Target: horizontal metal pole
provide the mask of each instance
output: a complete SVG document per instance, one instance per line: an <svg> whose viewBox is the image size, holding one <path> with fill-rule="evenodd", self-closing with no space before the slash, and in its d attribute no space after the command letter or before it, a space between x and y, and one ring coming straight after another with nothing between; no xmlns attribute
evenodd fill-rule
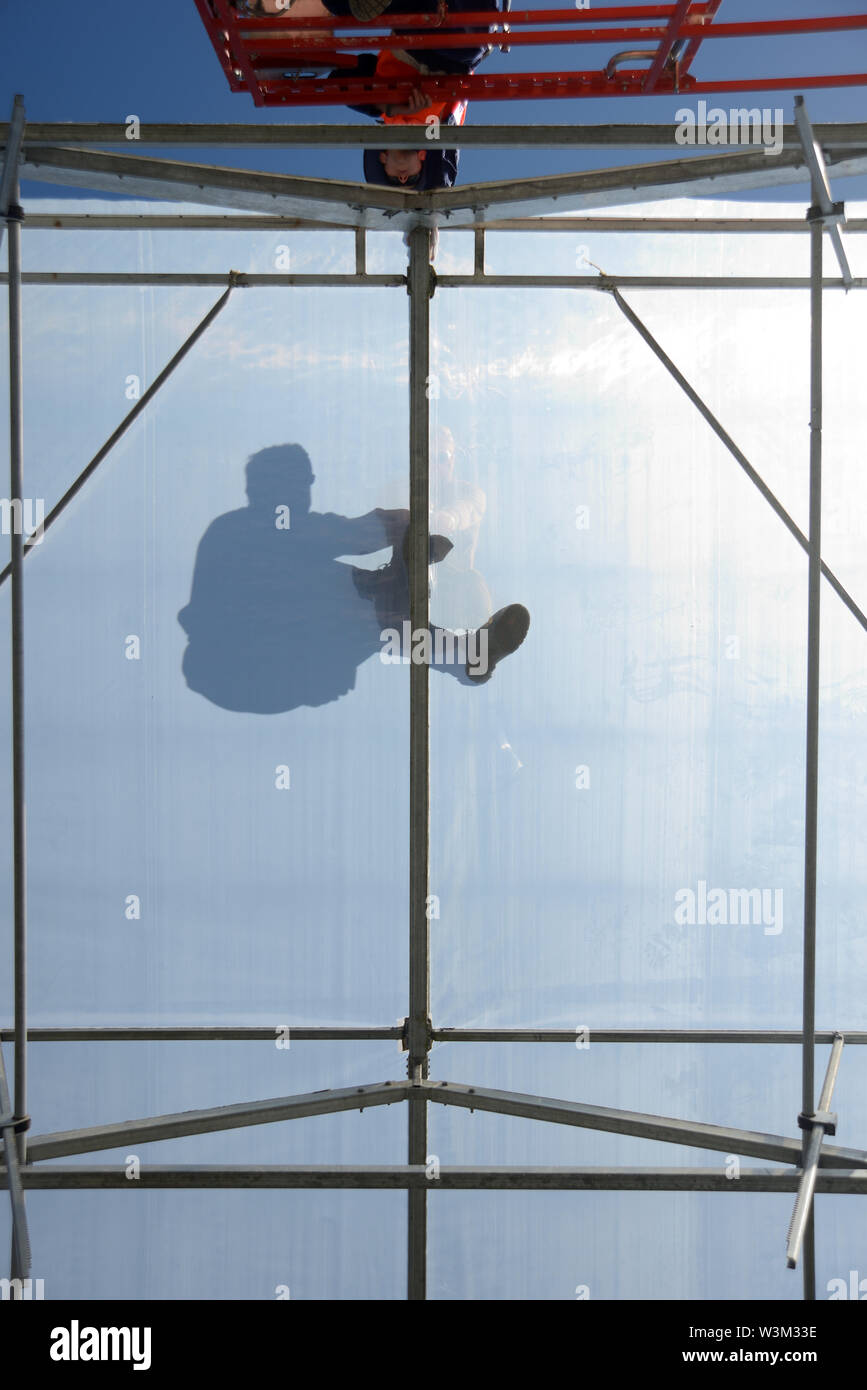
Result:
<svg viewBox="0 0 867 1390"><path fill-rule="evenodd" d="M651 216L590 216L494 219L480 225L491 231L549 232L554 233L597 232L601 233L654 232L696 234L708 233L757 234L806 234L810 230L803 218L777 217L754 218L720 217L667 218ZM854 219L847 222L847 232L867 232L867 219ZM462 230L442 223L439 230ZM28 227L34 221L28 215Z"/></svg>
<svg viewBox="0 0 867 1390"><path fill-rule="evenodd" d="M733 1128L598 1106L447 1082L421 1082L430 1101L445 1105L580 1127L770 1160L800 1164L802 1147L800 1140ZM867 1152L824 1147L820 1161L823 1167L867 1168Z"/></svg>
<svg viewBox="0 0 867 1390"><path fill-rule="evenodd" d="M478 224L492 231L572 234L576 232L623 233L631 232L769 234L809 234L809 226L802 217L734 218L686 218L577 216L572 217L516 218ZM43 214L26 212L26 230L68 230L72 231L107 230L180 230L239 231L335 230L349 233L356 230L339 223L314 222L303 219L250 214ZM847 233L867 233L867 218L847 221ZM440 233L454 231L468 234L473 228L453 227L446 221L438 224Z"/></svg>
<svg viewBox="0 0 867 1390"><path fill-rule="evenodd" d="M142 1165L135 1180L128 1178L123 1164L108 1166L26 1166L21 1173L25 1189L123 1189L129 1191L148 1189L263 1189L318 1188L464 1190L605 1190L614 1191L795 1192L799 1175L790 1169L741 1167L737 1178L729 1178L721 1168L638 1167L618 1168L590 1167L440 1166L437 1178L431 1165L297 1166ZM817 1176L816 1191L825 1193L867 1195L867 1169L823 1172Z"/></svg>
<svg viewBox="0 0 867 1390"><path fill-rule="evenodd" d="M811 288L810 277L758 276L615 276L585 275L581 276L476 274L472 275L437 275L437 287L454 288L471 285L499 288L594 288L603 290L609 287L653 289L797 289L806 290ZM822 281L825 289L867 288L867 278L863 277L846 284L842 279L832 278Z"/></svg>
<svg viewBox="0 0 867 1390"><path fill-rule="evenodd" d="M274 1041L276 1025L168 1025L86 1025L31 1027L26 1031L29 1042L175 1041ZM651 1029L616 1029L588 1026L585 1032L590 1043L621 1044L740 1044L802 1045L801 1030ZM486 1028L434 1027L431 1034L435 1042L479 1043L557 1043L575 1045L577 1028ZM369 1041L400 1040L404 1034L402 1027L352 1026L299 1026L290 1026L289 1041ZM816 1030L815 1044L832 1043L838 1032L844 1033L847 1046L867 1044L867 1031L851 1031L844 1029ZM14 1027L0 1027L0 1041L14 1041Z"/></svg>
<svg viewBox="0 0 867 1390"><path fill-rule="evenodd" d="M29 1042L83 1041L88 1042L125 1041L274 1041L278 1033L285 1038L288 1029L288 1042L313 1041L373 1041L400 1040L403 1035L402 1027L326 1026L294 1026L285 1023L278 1025L198 1025L86 1026L27 1028ZM10 1027L0 1028L0 1041L14 1040L14 1029Z"/></svg>
<svg viewBox="0 0 867 1390"><path fill-rule="evenodd" d="M610 1029L582 1025L580 1029L590 1043L691 1044L767 1044L802 1045L801 1030L786 1030ZM575 1044L579 1029L488 1028L462 1028L434 1027L433 1038L439 1042L535 1042ZM867 1031L852 1032L842 1029L815 1032L815 1043L833 1042L837 1032L844 1032L846 1044L867 1044Z"/></svg>
<svg viewBox="0 0 867 1390"><path fill-rule="evenodd" d="M144 286L157 287L225 287L229 278L226 274L212 273L79 272L27 272L22 275L22 283L34 285ZM340 287L355 286L378 287L396 287L406 284L406 277L398 274L251 274L235 273L232 283L236 286L245 288L268 287ZM5 273L0 276L0 283L6 283L8 277Z"/></svg>
<svg viewBox="0 0 867 1390"><path fill-rule="evenodd" d="M134 1143L145 1143L195 1134L206 1133L390 1104L404 1100L409 1082L397 1080L378 1084L283 1097L164 1115L81 1129L34 1136L28 1141L28 1156L34 1161L113 1148Z"/></svg>
<svg viewBox="0 0 867 1390"><path fill-rule="evenodd" d="M166 123L142 121L136 143L143 146L232 147L268 146L281 148L340 147L371 148L408 147L413 135L397 127L372 128L368 125L259 123ZM665 147L674 144L675 122L649 123L476 125L449 130L449 145L454 148L638 148ZM29 122L26 131L26 148L48 145L116 145L129 150L126 124L91 122ZM867 146L867 122L815 124L814 133L820 145L837 149ZM787 123L782 129L785 143L794 148L799 139L796 127ZM0 123L0 144L8 140L9 123Z"/></svg>
<svg viewBox="0 0 867 1390"><path fill-rule="evenodd" d="M552 275L548 274L502 275L477 273L470 275L438 275L436 282L439 288L460 288L468 286L495 288L585 288L603 290L613 288L672 289L811 289L810 277L782 276L669 276ZM216 273L79 272L27 272L22 275L24 285L85 286L216 287L227 285L227 276ZM243 288L319 287L398 287L406 284L406 277L398 274L250 274L236 273L234 283ZM861 277L847 284L843 279L829 278L823 280L823 289L867 289L867 277ZM4 272L0 277L0 284L7 283L8 277Z"/></svg>

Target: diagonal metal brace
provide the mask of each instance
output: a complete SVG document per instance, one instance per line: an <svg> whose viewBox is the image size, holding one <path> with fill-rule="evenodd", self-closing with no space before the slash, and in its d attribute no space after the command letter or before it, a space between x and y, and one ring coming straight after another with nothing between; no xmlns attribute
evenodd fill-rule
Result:
<svg viewBox="0 0 867 1390"><path fill-rule="evenodd" d="M803 96L798 95L795 99L794 118L810 174L814 206L807 213L809 222L820 221L828 232L840 269L847 290L854 283L840 230L841 226L845 226L845 204L833 202L824 156L814 134Z"/></svg>
<svg viewBox="0 0 867 1390"><path fill-rule="evenodd" d="M835 1134L837 1116L829 1110L844 1045L844 1035L836 1034L817 1111L811 1116L800 1113L797 1124L805 1131L809 1130L809 1139L805 1138L805 1149L799 1189L787 1237L787 1267L795 1269L811 1213L822 1146L826 1132Z"/></svg>
<svg viewBox="0 0 867 1390"><path fill-rule="evenodd" d="M14 97L12 114L7 133L2 173L0 180L0 247L5 230L5 220L14 216L20 219L22 210L13 204L12 191L16 181L21 154L25 121L25 112L23 97L19 94Z"/></svg>
<svg viewBox="0 0 867 1390"><path fill-rule="evenodd" d="M617 286L600 282L600 289L610 293L619 308L696 408L803 550L809 554L809 540L698 393L668 355L644 323L624 299ZM819 564L822 574L859 624L867 631L867 616L824 560Z"/></svg>
<svg viewBox="0 0 867 1390"><path fill-rule="evenodd" d="M244 283L243 274L230 270L228 277L228 287L220 299L216 302L137 402L47 515L41 525L25 542L24 556L28 555L48 528L74 498L105 458L143 410L224 307L235 287ZM11 573L11 562L0 573L0 586L4 583Z"/></svg>

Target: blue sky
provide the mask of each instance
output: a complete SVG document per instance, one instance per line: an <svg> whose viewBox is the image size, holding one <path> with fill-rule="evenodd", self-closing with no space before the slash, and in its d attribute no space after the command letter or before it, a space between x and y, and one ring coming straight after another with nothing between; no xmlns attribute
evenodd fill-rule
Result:
<svg viewBox="0 0 867 1390"><path fill-rule="evenodd" d="M47 31L45 6L22 6L5 0L4 29L13 36L0 57L0 111L4 115L16 90L24 94L30 120L122 121L131 112L146 121L210 122L333 121L365 122L365 118L340 108L280 110L255 108L250 97L230 92L192 0L154 0L137 6L112 0L93 0L74 9L56 6ZM703 78L867 70L867 36L863 33L765 40L751 43L741 39L712 40L703 46L692 72ZM474 123L673 122L680 98L662 98L599 101L475 102L467 119ZM663 157L657 152L621 153L544 151L466 152L462 156L462 182L504 178ZM219 156L212 150L186 150L178 157L338 178L358 178L359 157L354 151L235 151ZM719 17L728 20L858 13L864 6L852 0L726 0ZM808 92L808 108L814 121L857 121L866 118L867 88ZM515 49L508 55L493 54L486 62L485 71L529 70L531 60ZM791 121L794 91L751 94L749 104L782 108ZM601 67L610 49L593 47L580 66ZM540 69L560 66L561 58L548 50L534 52ZM847 183L845 197L863 197L867 192L867 178ZM781 189L775 198L799 197L797 192ZM728 95L713 99L728 107ZM72 48L67 37L71 30L76 37Z"/></svg>

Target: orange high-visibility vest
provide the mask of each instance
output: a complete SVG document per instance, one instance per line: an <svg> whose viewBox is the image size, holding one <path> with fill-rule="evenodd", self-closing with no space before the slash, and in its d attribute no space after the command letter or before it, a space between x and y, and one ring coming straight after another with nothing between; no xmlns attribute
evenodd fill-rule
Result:
<svg viewBox="0 0 867 1390"><path fill-rule="evenodd" d="M383 115L383 119L386 124L406 125L424 125L428 117L436 117L442 125L448 123L451 116L455 125L463 125L468 104L465 99L443 103L435 100L430 105L411 115ZM415 65L397 56L392 49L379 52L375 71L377 77L410 80L417 86L422 86L425 75Z"/></svg>

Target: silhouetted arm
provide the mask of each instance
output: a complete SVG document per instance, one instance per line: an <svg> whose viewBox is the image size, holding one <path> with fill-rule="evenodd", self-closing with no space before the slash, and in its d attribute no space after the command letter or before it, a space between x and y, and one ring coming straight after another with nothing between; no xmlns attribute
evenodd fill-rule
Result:
<svg viewBox="0 0 867 1390"><path fill-rule="evenodd" d="M328 552L333 556L370 554L387 547L402 544L409 522L409 512L405 509L386 509L378 508L358 518L348 518L333 514L327 514L323 517L326 527Z"/></svg>

